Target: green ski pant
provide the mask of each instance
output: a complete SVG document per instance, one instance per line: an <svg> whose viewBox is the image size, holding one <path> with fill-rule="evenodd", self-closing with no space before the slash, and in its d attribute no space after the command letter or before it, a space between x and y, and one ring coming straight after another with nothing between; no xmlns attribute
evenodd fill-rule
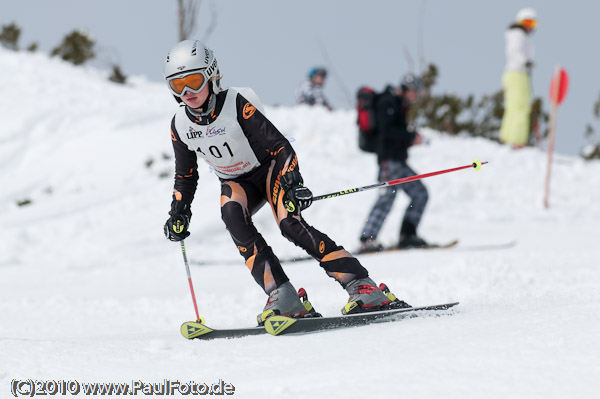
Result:
<svg viewBox="0 0 600 399"><path fill-rule="evenodd" d="M509 144L517 146L525 145L528 141L530 130L531 96L531 89L530 78L525 72L519 71L506 71L503 75L502 79L504 92L504 102L505 108L500 131L500 141Z"/></svg>

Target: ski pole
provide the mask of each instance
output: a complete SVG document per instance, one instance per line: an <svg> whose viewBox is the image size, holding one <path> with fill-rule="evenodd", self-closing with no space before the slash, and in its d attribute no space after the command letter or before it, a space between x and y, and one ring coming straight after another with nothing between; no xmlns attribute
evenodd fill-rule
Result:
<svg viewBox="0 0 600 399"><path fill-rule="evenodd" d="M199 315L197 304L196 300L193 286L191 276L189 265L186 253L185 245L184 244L184 240L181 240L180 243L181 248L185 265L189 284L192 298L195 311L197 318L197 322L202 323L203 323L203 321Z"/></svg>
<svg viewBox="0 0 600 399"><path fill-rule="evenodd" d="M317 196L312 199L315 201L336 197L343 195L351 194L377 188L392 186L418 180L433 176L452 172L473 167L476 170L480 170L482 165L489 163L487 162L481 162L476 159L475 158L471 164L459 167L418 175L397 179L365 186L356 188L349 189L327 194Z"/></svg>

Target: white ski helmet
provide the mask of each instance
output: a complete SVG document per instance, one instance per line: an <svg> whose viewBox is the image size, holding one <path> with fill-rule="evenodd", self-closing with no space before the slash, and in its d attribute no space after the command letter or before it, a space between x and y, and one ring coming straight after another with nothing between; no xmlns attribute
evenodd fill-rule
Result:
<svg viewBox="0 0 600 399"><path fill-rule="evenodd" d="M535 10L531 8L524 8L520 10L519 10L516 16L516 22L519 23L525 20L537 20L537 16Z"/></svg>
<svg viewBox="0 0 600 399"><path fill-rule="evenodd" d="M175 45L169 52L164 63L164 77L173 95L177 98L184 94L188 90L196 93L203 89L206 84L213 83L210 87L212 93L219 93L221 76L219 72L218 64L213 52L206 46L198 40L184 40ZM193 74L200 74L205 79L195 80L191 87L187 85L178 87L171 82L178 78L181 86L181 79Z"/></svg>

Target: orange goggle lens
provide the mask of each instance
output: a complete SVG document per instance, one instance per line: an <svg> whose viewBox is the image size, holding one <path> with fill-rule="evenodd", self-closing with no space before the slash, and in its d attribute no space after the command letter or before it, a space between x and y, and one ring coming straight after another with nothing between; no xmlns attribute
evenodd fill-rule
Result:
<svg viewBox="0 0 600 399"><path fill-rule="evenodd" d="M180 78L175 78L169 81L170 88L177 94L181 94L186 86L187 87L194 91L200 90L205 85L205 79L204 75L200 73L190 75Z"/></svg>
<svg viewBox="0 0 600 399"><path fill-rule="evenodd" d="M522 21L522 25L528 28L533 29L537 27L537 21L532 19L527 19Z"/></svg>

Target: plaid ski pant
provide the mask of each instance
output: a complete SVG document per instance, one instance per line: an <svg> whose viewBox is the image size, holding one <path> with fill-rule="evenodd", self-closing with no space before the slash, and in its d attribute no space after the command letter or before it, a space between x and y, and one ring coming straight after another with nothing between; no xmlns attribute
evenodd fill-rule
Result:
<svg viewBox="0 0 600 399"><path fill-rule="evenodd" d="M380 190L381 194L375 203L369 215L361 235L361 239L376 238L381 228L393 205L398 190L404 190L409 197L411 201L404 214L404 220L418 226L423 214L428 198L428 194L427 190L422 182L418 180L398 185L388 187L384 190ZM393 160L384 160L380 162L379 181L387 181L417 175L407 164L402 162Z"/></svg>

